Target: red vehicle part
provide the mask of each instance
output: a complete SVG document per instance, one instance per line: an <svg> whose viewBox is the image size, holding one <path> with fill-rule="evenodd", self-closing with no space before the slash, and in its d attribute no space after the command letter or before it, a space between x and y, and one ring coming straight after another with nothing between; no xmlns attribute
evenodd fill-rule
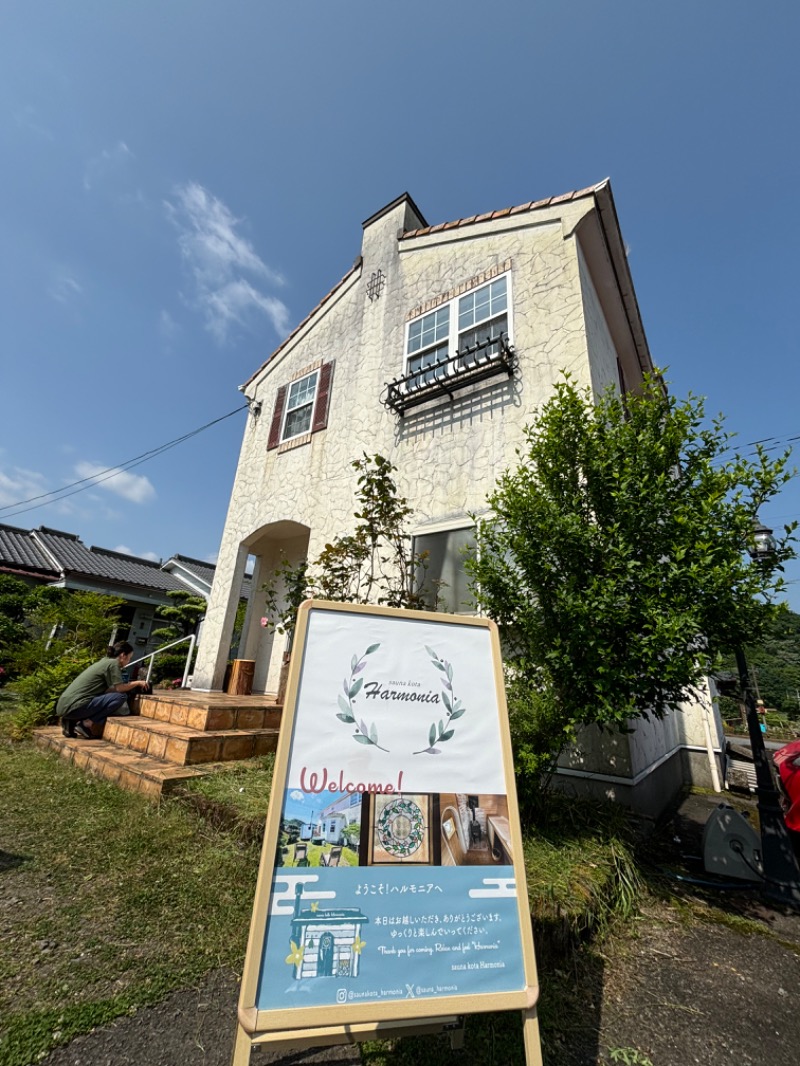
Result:
<svg viewBox="0 0 800 1066"><path fill-rule="evenodd" d="M785 819L788 829L800 834L800 740L790 743L776 752L773 757L775 764L778 769L785 799Z"/></svg>

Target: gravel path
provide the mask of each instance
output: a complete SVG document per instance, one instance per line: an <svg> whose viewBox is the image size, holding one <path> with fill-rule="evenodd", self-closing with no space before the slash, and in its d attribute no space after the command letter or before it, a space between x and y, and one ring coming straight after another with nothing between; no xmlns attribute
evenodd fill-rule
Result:
<svg viewBox="0 0 800 1066"><path fill-rule="evenodd" d="M68 1045L53 1052L41 1062L44 1066L190 1066L230 1066L236 1018L238 983L234 974L226 970L217 970L199 987L174 993L157 1006L147 1008L76 1039ZM357 1047L338 1047L299 1052L270 1053L259 1049L252 1054L253 1065L272 1063L294 1066L317 1063L335 1063L357 1066L361 1062Z"/></svg>
<svg viewBox="0 0 800 1066"><path fill-rule="evenodd" d="M744 935L728 926L706 921L687 922L666 906L655 905L638 924L638 935L611 943L595 1008L587 1001L586 1029L578 1047L560 1047L560 1059L582 1066L608 1062L608 1052L615 1048L635 1048L658 1066L759 1066L797 1061L796 1048L800 1047L800 918L775 919L774 935ZM238 989L235 974L216 970L200 987L175 993L162 1003L79 1038L41 1061L48 1066L230 1066ZM289 1066L328 1062L357 1066L361 1061L356 1047L342 1047L309 1051L274 1053L253 1051L252 1064L280 1063ZM469 1039L465 1050L451 1057L462 1066L470 1066ZM450 1054L443 1048L443 1058L450 1061Z"/></svg>

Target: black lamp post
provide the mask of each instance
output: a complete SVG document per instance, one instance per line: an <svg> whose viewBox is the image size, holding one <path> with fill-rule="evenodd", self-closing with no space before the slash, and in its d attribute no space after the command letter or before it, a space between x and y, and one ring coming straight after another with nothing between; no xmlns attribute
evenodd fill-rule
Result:
<svg viewBox="0 0 800 1066"><path fill-rule="evenodd" d="M800 872L785 822L772 768L766 749L756 704L750 684L749 672L743 649L740 644L735 652L755 767L763 869L766 883L765 894L787 905L800 907ZM775 554L776 542L770 529L759 523L755 527L748 551L755 562L767 562Z"/></svg>

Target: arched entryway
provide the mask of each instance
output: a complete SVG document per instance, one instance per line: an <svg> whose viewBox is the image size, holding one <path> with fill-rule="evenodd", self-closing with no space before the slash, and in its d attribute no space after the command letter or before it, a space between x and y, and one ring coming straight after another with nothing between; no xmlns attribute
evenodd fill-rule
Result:
<svg viewBox="0 0 800 1066"><path fill-rule="evenodd" d="M275 572L284 559L293 564L304 560L308 553L310 531L308 527L293 521L285 520L267 524L243 540L243 545L255 560L251 583L251 591L239 646L238 657L255 660L253 691L275 695L278 691L281 666L286 643L285 637L262 625L262 620L265 616L265 583L273 581ZM279 584L279 600L282 591Z"/></svg>

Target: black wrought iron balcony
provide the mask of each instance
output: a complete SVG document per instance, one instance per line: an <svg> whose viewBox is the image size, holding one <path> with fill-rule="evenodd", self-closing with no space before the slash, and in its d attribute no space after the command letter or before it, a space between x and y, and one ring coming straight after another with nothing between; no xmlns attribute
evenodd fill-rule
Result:
<svg viewBox="0 0 800 1066"><path fill-rule="evenodd" d="M385 384L385 393L381 399L382 404L402 416L408 410L445 395L453 399L456 392L483 381L502 374L512 377L517 365L516 353L509 343L507 335L501 334L458 351L447 359L428 366L424 366Z"/></svg>

